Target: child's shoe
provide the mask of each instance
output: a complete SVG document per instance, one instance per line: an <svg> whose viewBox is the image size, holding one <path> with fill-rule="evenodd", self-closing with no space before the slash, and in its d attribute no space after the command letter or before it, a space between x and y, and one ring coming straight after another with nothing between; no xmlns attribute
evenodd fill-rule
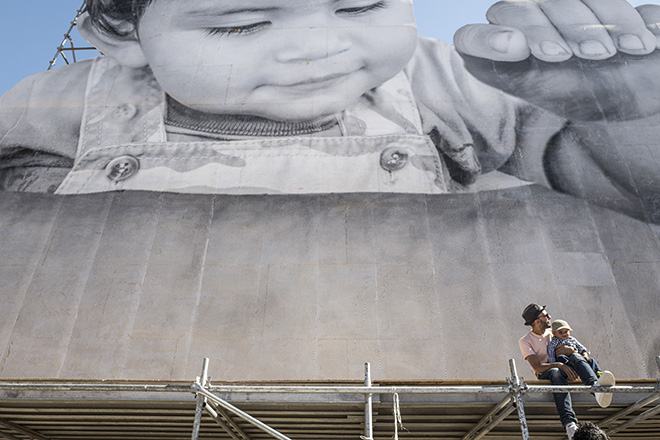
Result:
<svg viewBox="0 0 660 440"><path fill-rule="evenodd" d="M565 429L566 429L567 436L569 440L573 440L574 435L577 430L578 426L575 422L570 422L570 423L566 425Z"/></svg>
<svg viewBox="0 0 660 440"><path fill-rule="evenodd" d="M612 373L606 370L607 371L603 371L600 377L594 385L597 386L612 386L616 385L615 378ZM612 393L599 393L595 393L595 398L600 407L606 408L610 405L613 396Z"/></svg>

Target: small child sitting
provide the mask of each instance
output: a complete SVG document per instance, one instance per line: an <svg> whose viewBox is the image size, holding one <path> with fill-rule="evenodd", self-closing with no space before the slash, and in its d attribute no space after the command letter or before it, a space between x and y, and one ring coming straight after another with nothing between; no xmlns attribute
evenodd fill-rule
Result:
<svg viewBox="0 0 660 440"><path fill-rule="evenodd" d="M602 370L595 359L591 357L588 349L584 346L575 338L571 336L572 329L566 320L557 319L552 324L552 332L553 336L548 346L548 362L561 362L567 365L571 366L572 362L571 357L577 355L581 356L586 360L594 375L599 379L596 385L601 386L611 386L615 385L615 379L612 373L606 370ZM611 403L612 393L596 393L596 400L601 407L607 407ZM574 349L575 353L571 356L561 355L556 356L556 351L559 346L567 346Z"/></svg>
<svg viewBox="0 0 660 440"><path fill-rule="evenodd" d="M555 352L558 346L563 345L569 346L575 350L575 352L581 355L587 360L597 376L601 377L602 371L594 359L589 356L590 353L588 349L581 344L577 339L571 336L572 329L566 320L557 319L552 324L552 329L553 337L548 347L548 362L554 362L559 361L565 363L563 360L567 356L556 356Z"/></svg>

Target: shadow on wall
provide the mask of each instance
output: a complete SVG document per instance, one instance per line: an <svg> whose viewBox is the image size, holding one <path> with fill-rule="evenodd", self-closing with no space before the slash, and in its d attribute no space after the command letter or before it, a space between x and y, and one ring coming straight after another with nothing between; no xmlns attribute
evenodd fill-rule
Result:
<svg viewBox="0 0 660 440"><path fill-rule="evenodd" d="M14 377L184 379L196 374L202 357L210 357L222 372L221 380L352 379L360 376L364 360L372 363L376 377L388 379L506 378L508 358L520 360L517 341L526 331L519 313L532 300L548 304L555 316L567 320L603 366L619 377L653 377L660 339L653 319L658 308L658 231L641 222L537 186L460 195L203 196L129 192L66 197L5 193L1 200L0 240L6 256L2 263L1 376Z"/></svg>

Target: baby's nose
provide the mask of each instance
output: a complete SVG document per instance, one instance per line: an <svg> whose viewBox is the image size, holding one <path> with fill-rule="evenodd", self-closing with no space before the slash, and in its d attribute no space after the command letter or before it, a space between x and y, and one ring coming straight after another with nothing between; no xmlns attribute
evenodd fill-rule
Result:
<svg viewBox="0 0 660 440"><path fill-rule="evenodd" d="M282 31L285 43L281 46L276 55L278 61L285 63L306 61L306 62L323 60L340 54L349 50L351 46L351 40L341 28L335 28L323 27L319 28L287 29Z"/></svg>

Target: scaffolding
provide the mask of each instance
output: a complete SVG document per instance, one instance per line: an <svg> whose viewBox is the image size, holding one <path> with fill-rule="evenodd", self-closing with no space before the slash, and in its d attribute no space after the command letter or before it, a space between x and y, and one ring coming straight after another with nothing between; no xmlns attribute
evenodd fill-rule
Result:
<svg viewBox="0 0 660 440"><path fill-rule="evenodd" d="M396 408L399 394L417 394L421 393L436 394L506 394L505 398L483 417L475 427L464 436L462 440L477 440L484 437L513 411L517 410L521 433L523 440L530 440L524 406L524 395L534 393L552 393L556 392L589 393L605 392L620 393L648 393L652 395L637 402L630 407L610 417L600 424L603 428L610 426L616 421L636 410L656 401L660 396L660 386L616 386L612 387L594 386L580 386L526 385L523 379L518 375L514 359L509 360L511 377L507 378L508 386L450 387L375 387L371 385L370 363L365 364L365 387L239 387L213 386L208 379L208 359L204 359L202 374L192 386L192 390L197 396L197 405L192 440L198 440L202 411L206 410L211 417L236 440L250 440L245 435L235 436L224 420L231 421L228 412L259 428L278 440L293 440L288 437L266 425L216 395L221 392L293 393L307 393L338 394L356 393L365 395L365 431L362 440L373 440L373 426L371 402L373 394L391 394L395 403L394 439L398 439L397 427L401 423ZM606 431L612 435L660 413L660 404L627 422ZM660 357L656 357L656 361L660 370Z"/></svg>
<svg viewBox="0 0 660 440"><path fill-rule="evenodd" d="M86 11L86 1L84 0L83 1L74 18L70 23L70 25L55 53L53 57L49 62L47 70L51 70L56 64L58 59L61 57L66 64L70 64L67 53L71 55L71 62L76 63L78 60L77 52L95 51L100 53L97 48L89 46L77 46L74 42L72 34L77 25L79 17Z"/></svg>
<svg viewBox="0 0 660 440"><path fill-rule="evenodd" d="M605 387L571 385L567 386L529 385L518 375L515 362L509 359L510 376L503 385L407 386L384 386L372 384L370 365L366 363L364 385L290 385L274 384L256 385L212 384L208 376L209 362L205 358L201 374L192 384L154 383L97 383L63 382L43 383L22 381L0 382L0 392L11 392L21 396L27 391L86 392L112 393L117 392L142 393L192 393L196 400L191 440L199 440L204 415L211 418L224 433L224 438L235 440L253 440L258 435L248 433L246 427L250 427L269 438L284 440L299 438L291 434L287 435L231 403L226 396L257 396L278 395L274 400L283 404L291 401L290 397L316 394L329 402L342 400L331 396L353 396L353 402L363 401L362 440L374 440L373 399L375 395L380 403L386 395L392 403L393 428L395 440L400 435L405 436L401 414L399 407L399 395L431 395L436 402L442 402L447 395L491 396L496 403L482 418L460 437L464 440L479 440L485 437L503 421L517 411L520 439L529 440L530 435L525 407L526 396L557 392L584 393L602 392L639 394L645 397L599 421L598 425L610 435L618 434L660 413L660 405L654 406L631 418L627 416L656 402L660 397L660 384ZM32 429L0 419L0 437L12 440L27 438L33 440L50 440L47 436ZM639 438L657 438L657 431L650 437ZM660 369L660 356L656 360ZM514 438L500 436L495 438Z"/></svg>

